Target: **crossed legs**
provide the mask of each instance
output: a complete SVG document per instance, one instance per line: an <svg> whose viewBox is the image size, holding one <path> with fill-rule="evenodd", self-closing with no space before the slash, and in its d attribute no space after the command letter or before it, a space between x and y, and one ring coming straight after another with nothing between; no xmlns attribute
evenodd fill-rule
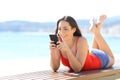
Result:
<svg viewBox="0 0 120 80"><path fill-rule="evenodd" d="M91 22L90 32L92 32L94 36L93 38L93 42L92 47L93 48L99 49L103 51L109 55L110 63L109 62L108 67L111 67L114 63L114 57L111 50L108 45L106 41L104 39L100 32L102 24L103 24L105 19L106 19L106 15L101 15L98 20L97 24L95 24L94 20L94 18Z"/></svg>

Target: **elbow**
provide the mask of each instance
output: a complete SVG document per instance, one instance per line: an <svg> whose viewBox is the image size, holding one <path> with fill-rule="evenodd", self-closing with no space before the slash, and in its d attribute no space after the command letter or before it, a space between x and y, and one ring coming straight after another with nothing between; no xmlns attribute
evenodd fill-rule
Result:
<svg viewBox="0 0 120 80"><path fill-rule="evenodd" d="M52 68L52 69L55 73L58 69L59 68Z"/></svg>
<svg viewBox="0 0 120 80"><path fill-rule="evenodd" d="M81 70L81 68L79 67L72 70L76 73L79 73Z"/></svg>
<svg viewBox="0 0 120 80"><path fill-rule="evenodd" d="M78 73L82 70L80 69L75 69L74 72L76 73Z"/></svg>
<svg viewBox="0 0 120 80"><path fill-rule="evenodd" d="M59 66L51 66L53 71L56 72L58 70Z"/></svg>
<svg viewBox="0 0 120 80"><path fill-rule="evenodd" d="M55 66L51 65L52 70L55 72L58 70L59 66L57 66L53 65Z"/></svg>
<svg viewBox="0 0 120 80"><path fill-rule="evenodd" d="M82 69L82 68L81 64L79 64L73 67L73 71L76 73L79 73Z"/></svg>

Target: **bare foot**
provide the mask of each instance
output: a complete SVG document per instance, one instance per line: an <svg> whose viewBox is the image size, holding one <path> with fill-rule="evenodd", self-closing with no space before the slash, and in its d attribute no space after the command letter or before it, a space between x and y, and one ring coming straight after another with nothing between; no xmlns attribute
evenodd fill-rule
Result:
<svg viewBox="0 0 120 80"><path fill-rule="evenodd" d="M90 32L95 33L96 31L97 30L98 30L96 25L94 19L91 19L90 22L91 25L89 29Z"/></svg>
<svg viewBox="0 0 120 80"><path fill-rule="evenodd" d="M97 23L97 27L100 31L102 25L107 17L106 15L102 15L98 18Z"/></svg>

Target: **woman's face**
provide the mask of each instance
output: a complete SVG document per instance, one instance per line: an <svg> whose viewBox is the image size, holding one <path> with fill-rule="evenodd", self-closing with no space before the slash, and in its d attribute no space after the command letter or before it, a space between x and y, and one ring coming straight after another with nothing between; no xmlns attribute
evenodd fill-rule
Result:
<svg viewBox="0 0 120 80"><path fill-rule="evenodd" d="M72 38L73 37L73 33L74 33L76 29L71 27L69 23L65 21L60 21L58 27L58 34L62 34L61 35L64 40L68 40Z"/></svg>

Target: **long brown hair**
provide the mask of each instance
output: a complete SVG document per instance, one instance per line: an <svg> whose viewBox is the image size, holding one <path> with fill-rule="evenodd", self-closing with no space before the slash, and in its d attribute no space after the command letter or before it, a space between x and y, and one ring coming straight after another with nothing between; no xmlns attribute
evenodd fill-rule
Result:
<svg viewBox="0 0 120 80"><path fill-rule="evenodd" d="M74 18L73 18L70 16L65 16L63 17L57 21L57 26L55 32L56 35L58 32L58 26L60 21L65 21L69 23L72 28L76 28L76 30L73 35L74 36L78 36L82 37L82 34L79 28L77 23Z"/></svg>

